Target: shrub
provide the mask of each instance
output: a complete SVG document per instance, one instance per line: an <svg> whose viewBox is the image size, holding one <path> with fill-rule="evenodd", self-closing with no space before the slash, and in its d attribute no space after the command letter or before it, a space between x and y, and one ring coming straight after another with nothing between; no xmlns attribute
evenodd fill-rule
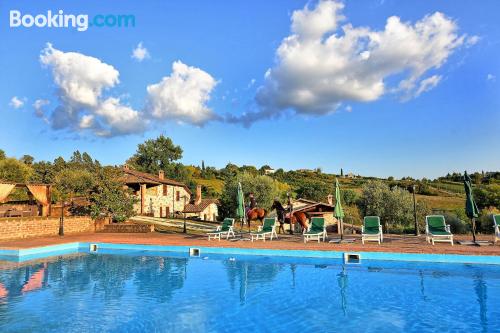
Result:
<svg viewBox="0 0 500 333"><path fill-rule="evenodd" d="M405 189L398 187L390 189L388 185L380 181L369 181L363 187L363 194L359 201L360 210L366 215L375 215L380 217L386 231L397 230L410 230L414 233L414 212L412 195ZM427 205L422 202L417 202L417 221L419 221L419 228L423 229L424 218L429 212Z"/></svg>
<svg viewBox="0 0 500 333"><path fill-rule="evenodd" d="M450 227L451 233L456 234L465 234L470 232L471 228L470 229L470 224L466 220L462 220L460 217L455 214L451 213L444 213L446 224L450 225Z"/></svg>

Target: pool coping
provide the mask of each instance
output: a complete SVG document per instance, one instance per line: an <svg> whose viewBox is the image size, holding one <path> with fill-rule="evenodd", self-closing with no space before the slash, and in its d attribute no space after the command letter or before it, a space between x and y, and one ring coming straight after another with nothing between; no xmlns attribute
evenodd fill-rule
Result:
<svg viewBox="0 0 500 333"><path fill-rule="evenodd" d="M69 254L84 252L89 250L91 244L97 244L97 254L100 249L117 250L167 252L188 253L191 248L195 248L199 249L201 255L205 254L232 255L246 255L265 256L318 258L331 259L342 259L346 253L352 253L359 254L362 260L378 260L445 263L474 264L500 265L500 256L482 255L442 254L384 252L354 251L335 251L313 250L288 250L253 248L223 247L213 247L190 245L153 245L96 242L72 242L67 243L22 249L0 249L0 260L4 260L21 262L48 257Z"/></svg>

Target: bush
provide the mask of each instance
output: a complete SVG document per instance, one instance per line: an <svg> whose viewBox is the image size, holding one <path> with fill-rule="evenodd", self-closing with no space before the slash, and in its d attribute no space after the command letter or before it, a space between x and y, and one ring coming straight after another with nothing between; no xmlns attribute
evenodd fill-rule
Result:
<svg viewBox="0 0 500 333"><path fill-rule="evenodd" d="M358 199L358 194L354 191L349 189L345 189L347 190L341 191L342 197L344 203L349 206L355 204Z"/></svg>
<svg viewBox="0 0 500 333"><path fill-rule="evenodd" d="M493 215L496 214L500 214L500 210L499 210L494 207L490 207L481 211L481 214L477 220L476 218L476 226L477 232L487 234L491 234L494 232L494 228Z"/></svg>
<svg viewBox="0 0 500 333"><path fill-rule="evenodd" d="M456 234L466 234L470 232L471 230L470 223L467 222L467 220L463 220L458 216L456 214L450 213L444 213L446 224L450 225L450 227L451 233Z"/></svg>
<svg viewBox="0 0 500 333"><path fill-rule="evenodd" d="M390 189L388 185L380 181L369 181L363 187L363 194L359 201L360 210L366 215L372 215L379 216L386 232L393 230L397 231L414 232L414 212L412 195L405 189L398 187ZM425 216L429 214L429 210L427 206L424 202L417 202L417 221L419 221L419 229L423 231L424 227L424 223Z"/></svg>

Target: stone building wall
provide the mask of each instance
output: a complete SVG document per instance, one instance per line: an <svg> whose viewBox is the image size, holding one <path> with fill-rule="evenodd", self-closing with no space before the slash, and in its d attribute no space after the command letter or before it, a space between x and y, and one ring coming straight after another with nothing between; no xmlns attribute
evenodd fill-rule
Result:
<svg viewBox="0 0 500 333"><path fill-rule="evenodd" d="M178 211L183 211L185 203L189 203L190 199L190 195L184 187L163 184L146 189L144 204L144 214L152 215L155 217L167 217L167 211L169 215ZM140 197L138 197L138 201L134 207L135 210L139 215L141 206ZM165 196L163 190L163 189L164 185L167 188ZM177 196L177 192L179 192L179 196ZM184 200L184 196L187 198Z"/></svg>
<svg viewBox="0 0 500 333"><path fill-rule="evenodd" d="M218 216L218 209L217 204L213 203L208 206L202 212L198 213L188 213L187 212L186 217L195 217L208 221L216 221Z"/></svg>

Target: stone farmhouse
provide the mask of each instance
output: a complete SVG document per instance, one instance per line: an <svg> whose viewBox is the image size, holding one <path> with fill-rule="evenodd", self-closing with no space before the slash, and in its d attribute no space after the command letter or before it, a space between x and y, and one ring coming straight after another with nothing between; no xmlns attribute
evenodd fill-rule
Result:
<svg viewBox="0 0 500 333"><path fill-rule="evenodd" d="M137 214L158 217L171 217L177 215L182 216L185 207L191 200L191 192L185 184L166 178L163 171L159 172L158 176L133 170L126 165L123 168L123 176L122 181L126 187L130 188L139 201L135 204L134 209Z"/></svg>
<svg viewBox="0 0 500 333"><path fill-rule="evenodd" d="M184 213L186 214L186 217L198 219L208 221L217 221L218 213L218 206L217 208L218 200L216 199L203 199L201 192L201 185L197 185L196 194L194 201L186 205L184 209Z"/></svg>

